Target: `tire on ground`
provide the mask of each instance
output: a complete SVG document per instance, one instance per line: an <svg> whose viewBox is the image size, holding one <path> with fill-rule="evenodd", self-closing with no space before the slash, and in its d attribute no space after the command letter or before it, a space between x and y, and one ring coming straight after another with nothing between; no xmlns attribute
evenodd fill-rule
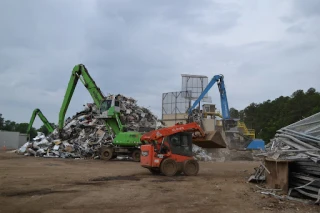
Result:
<svg viewBox="0 0 320 213"><path fill-rule="evenodd" d="M108 147L103 147L102 149L101 147L100 158L103 160L108 160L112 159L113 155L113 149Z"/></svg>
<svg viewBox="0 0 320 213"><path fill-rule="evenodd" d="M141 154L140 150L136 149L138 150L134 150L132 154L133 161L138 162L140 161L140 154Z"/></svg>
<svg viewBox="0 0 320 213"><path fill-rule="evenodd" d="M176 174L178 170L177 164L174 160L170 158L168 158L164 159L161 163L160 168L161 173L162 173L167 176L172 176L176 175Z"/></svg>
<svg viewBox="0 0 320 213"><path fill-rule="evenodd" d="M183 162L183 173L188 176L196 176L198 174L199 170L199 165L197 161L192 159L193 160L187 160Z"/></svg>

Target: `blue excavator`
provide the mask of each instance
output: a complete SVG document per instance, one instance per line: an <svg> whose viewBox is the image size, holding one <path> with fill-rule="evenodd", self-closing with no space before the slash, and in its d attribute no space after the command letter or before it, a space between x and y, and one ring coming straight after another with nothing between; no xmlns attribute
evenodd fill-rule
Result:
<svg viewBox="0 0 320 213"><path fill-rule="evenodd" d="M205 96L209 91L216 82L219 88L220 96L222 111L222 115L224 119L230 119L230 114L227 97L224 81L224 77L221 73L220 75L215 75L211 80L203 91L198 98L188 110L188 114L191 115L193 109L195 109L200 102Z"/></svg>
<svg viewBox="0 0 320 213"><path fill-rule="evenodd" d="M195 110L198 105L200 109L200 103L201 101L209 91L215 83L217 83L220 95L222 118L223 129L224 131L228 131L232 128L237 126L238 124L238 120L231 118L230 113L225 85L224 81L224 77L221 73L220 75L215 75L208 84L200 95L195 101L191 107L189 108L187 112L188 112L189 122L192 120L192 116L193 110ZM245 143L244 148L247 149L264 149L264 141L257 139L248 137L244 134L239 131L238 133L241 137L245 138L247 142Z"/></svg>
<svg viewBox="0 0 320 213"><path fill-rule="evenodd" d="M217 83L220 94L220 98L222 111L223 125L224 129L227 130L237 125L237 121L231 118L230 115L230 111L229 109L227 95L224 82L224 77L221 73L220 75L215 75L211 80L203 91L200 95L195 101L192 106L188 109L188 113L189 117L191 116L194 109L199 105L201 101L209 91L215 83Z"/></svg>

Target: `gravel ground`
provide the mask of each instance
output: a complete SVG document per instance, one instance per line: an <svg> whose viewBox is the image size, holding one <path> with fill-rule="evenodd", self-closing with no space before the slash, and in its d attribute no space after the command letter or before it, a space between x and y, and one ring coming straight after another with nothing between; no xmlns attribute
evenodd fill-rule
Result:
<svg viewBox="0 0 320 213"><path fill-rule="evenodd" d="M140 167L139 163L127 161L78 160L70 159L48 159L22 156L12 153L0 152L0 213L17 212L30 212L34 213L41 212L51 213L66 212L101 212L126 213L159 212L168 213L175 212L179 213L198 212L232 213L239 212L280 212L289 213L300 212L307 213L320 212L320 207L291 201L282 201L260 194L254 184L245 182L259 162L248 161L218 162L200 162L200 171L197 177L178 176L174 177L156 176L151 175L148 170Z"/></svg>

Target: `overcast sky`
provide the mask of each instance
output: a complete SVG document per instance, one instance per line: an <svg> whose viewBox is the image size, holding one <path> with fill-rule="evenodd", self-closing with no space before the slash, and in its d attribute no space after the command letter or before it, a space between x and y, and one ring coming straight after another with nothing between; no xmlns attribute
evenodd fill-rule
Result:
<svg viewBox="0 0 320 213"><path fill-rule="evenodd" d="M270 99L274 99L282 95L288 96L298 89L306 89L313 87L320 91L320 42L320 0L288 0L284 1L274 0L217 0L213 1L197 0L163 0L159 1L143 0L0 0L0 112L6 118L18 122L28 122L34 108L40 108L51 122L57 123L60 108L72 69L76 64L83 63L104 93L119 93L138 99L138 104L149 108L161 118L161 105L162 93L181 90L181 74L199 74L211 77L217 74L224 74L230 108L242 109L252 102L258 103ZM82 104L93 101L79 81L67 114L69 116L82 109ZM209 94L215 103L219 104L219 93L216 84ZM42 124L38 118L33 126L38 127Z"/></svg>

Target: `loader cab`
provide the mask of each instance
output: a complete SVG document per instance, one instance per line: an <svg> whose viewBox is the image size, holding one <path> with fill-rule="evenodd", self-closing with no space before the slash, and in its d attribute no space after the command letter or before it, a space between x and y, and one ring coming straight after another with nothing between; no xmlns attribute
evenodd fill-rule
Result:
<svg viewBox="0 0 320 213"><path fill-rule="evenodd" d="M188 156L192 157L193 156L192 149L192 134L190 133L176 133L176 134L168 136L167 139L168 143L170 147L169 148L172 154L175 154L184 156Z"/></svg>
<svg viewBox="0 0 320 213"><path fill-rule="evenodd" d="M115 99L114 97L106 99L105 99L101 102L99 112L100 110L100 114L104 115L105 114L110 114L108 115L112 114L111 115L115 112L120 112L120 101ZM108 113L108 110L110 110L110 113Z"/></svg>

